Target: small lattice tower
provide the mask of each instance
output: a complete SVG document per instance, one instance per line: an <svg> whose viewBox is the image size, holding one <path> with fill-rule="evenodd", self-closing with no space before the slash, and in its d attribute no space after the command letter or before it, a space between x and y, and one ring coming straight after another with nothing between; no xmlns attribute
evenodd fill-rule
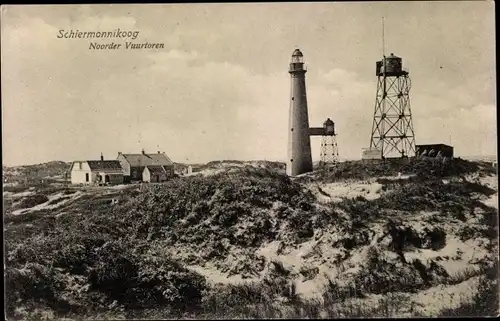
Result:
<svg viewBox="0 0 500 321"><path fill-rule="evenodd" d="M402 58L397 57L392 53L387 57L384 55L382 60L376 62L377 89L370 144L370 148L375 148L380 150L383 158L389 158L410 157L415 155L415 138L411 113L409 92L411 87L411 83L408 70L402 69Z"/></svg>
<svg viewBox="0 0 500 321"><path fill-rule="evenodd" d="M335 131L334 122L328 118L323 124L324 132L322 136L321 144L320 165L321 166L329 165L337 163L339 161L338 150L336 139L336 135Z"/></svg>
<svg viewBox="0 0 500 321"><path fill-rule="evenodd" d="M337 134L335 131L335 123L329 118L323 123L323 127L313 127L309 128L309 136L321 136L321 150L319 166L329 165L337 163L339 161L338 150L336 139Z"/></svg>

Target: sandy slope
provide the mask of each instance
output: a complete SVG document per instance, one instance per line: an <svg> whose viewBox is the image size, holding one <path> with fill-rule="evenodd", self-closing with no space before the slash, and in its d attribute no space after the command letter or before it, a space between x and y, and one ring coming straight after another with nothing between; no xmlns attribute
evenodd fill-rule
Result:
<svg viewBox="0 0 500 321"><path fill-rule="evenodd" d="M384 232L383 221L371 225L369 229L371 243L365 246L361 246L349 251L340 246L331 246L339 239L351 236L334 226L325 227L324 232L297 246L280 251L281 241L276 241L262 245L254 254L266 257L266 262L276 261L282 263L291 273L296 285L296 292L304 298L315 298L320 299L325 285L332 279L341 286L351 284L353 279L368 265L368 253L374 248L380 249L380 257L389 262L395 262L399 259L396 253L386 250L388 239ZM409 262L419 259L424 265L433 261L437 262L451 275L458 275L478 269L478 262L491 259L494 254L486 250L491 241L484 238L474 238L463 242L456 232L466 226L480 228L480 223L477 215L468 215L466 221L453 220L436 222L440 212L422 212L415 215L401 218L405 225L419 232L438 224L446 231L446 245L439 250L425 249L409 249L404 252L404 259ZM479 276L474 276L453 285L440 285L423 290L415 294L403 293L393 293L386 295L369 294L364 299L350 299L346 302L339 303L339 310L346 309L350 304L368 307L375 307L396 296L400 301L403 296L406 302L395 314L402 317L411 316L415 311L428 315L438 314L441 310L456 307L463 303L468 302L477 291ZM310 183L306 185L317 198L320 207L323 203L361 196L369 200L375 200L383 194L382 186L373 179L364 181L347 181L324 184ZM31 208L15 210L12 214L18 215L40 210L57 209L83 196L117 193L131 185L121 185L94 189L83 188L72 194L55 193L48 196L49 201ZM215 265L209 262L203 266L192 265L187 267L203 275L213 283L226 283L234 284L262 280L269 272L270 264L256 277L243 279L241 275L229 276L217 269ZM497 176L489 176L467 175L466 180L473 182L478 182L498 191ZM33 195L33 190L20 193L4 192L4 196L16 200ZM498 209L498 192L490 197L481 199L484 204ZM223 168L215 168L185 176L198 175L208 176L228 170ZM309 279L301 275L301 270L317 268L317 274ZM189 253L189 249L178 248L174 250L176 256ZM384 177L388 179L405 179L410 176ZM234 264L238 264L238 253L234 253ZM48 204L63 198L63 200L54 204ZM238 164L230 164L235 167L242 167Z"/></svg>
<svg viewBox="0 0 500 321"><path fill-rule="evenodd" d="M282 262L284 267L290 270L295 277L297 293L306 298L318 298L329 279L334 280L339 284L349 284L353 278L367 263L367 254L371 246L385 246L387 238L383 234L382 222L371 226L371 244L352 250L350 257L339 264L346 251L343 247L331 247L333 241L343 236L333 226L330 232L319 235L287 252L278 254L279 242L272 242L264 245L255 253L265 257L267 262L274 261ZM408 250L404 254L405 259L410 262L417 259L426 264L435 260L451 275L458 276L466 271L470 272L478 269L478 262L491 259L492 254L487 249L490 241L481 237L463 242L455 233L465 225L479 226L478 218L470 215L467 221L451 220L447 223L441 222L446 233L446 245L439 250L425 249ZM453 285L441 285L424 290L417 294L408 296L408 311L399 311L400 316L408 316L410 310L430 315L434 315L443 309L455 307L468 301L474 295L478 282L478 277L473 277ZM375 199L380 196L382 185L373 181L344 182L325 184L312 184L308 185L320 202L339 200L343 197L363 196L368 199ZM208 265L204 267L191 267L214 283L236 283L260 280L268 273L266 268L259 277L244 280L238 276L229 277L212 266ZM403 218L404 224L417 231L433 227L432 219L439 216L439 212L423 212L415 216ZM497 176L480 178L467 176L467 180L473 181L477 179L482 183L497 190ZM306 280L300 273L300 269L317 267L319 272L312 280ZM363 305L370 306L377 305L384 296L370 295L360 301ZM498 209L497 193L483 202ZM397 253L386 251L382 253L388 261L397 259Z"/></svg>

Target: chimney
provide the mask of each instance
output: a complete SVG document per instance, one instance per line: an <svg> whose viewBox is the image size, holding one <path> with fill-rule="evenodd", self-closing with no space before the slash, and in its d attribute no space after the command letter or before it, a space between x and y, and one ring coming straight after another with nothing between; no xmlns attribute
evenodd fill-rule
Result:
<svg viewBox="0 0 500 321"><path fill-rule="evenodd" d="M104 159L102 151L101 154L101 161L105 160Z"/></svg>
<svg viewBox="0 0 500 321"><path fill-rule="evenodd" d="M146 150L142 149L142 154L145 155L145 151Z"/></svg>
<svg viewBox="0 0 500 321"><path fill-rule="evenodd" d="M158 149L158 154L162 154L161 153Z"/></svg>
<svg viewBox="0 0 500 321"><path fill-rule="evenodd" d="M122 155L122 152L118 152L118 155Z"/></svg>

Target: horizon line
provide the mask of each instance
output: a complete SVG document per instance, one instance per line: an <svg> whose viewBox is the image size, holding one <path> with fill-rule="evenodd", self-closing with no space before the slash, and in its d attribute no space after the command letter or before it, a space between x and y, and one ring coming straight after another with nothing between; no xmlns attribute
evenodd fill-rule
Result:
<svg viewBox="0 0 500 321"><path fill-rule="evenodd" d="M174 163L179 164L206 164L212 162L229 162L233 161L250 162L264 161L271 162L282 163L286 163L286 159L281 160L260 158L262 159L217 159L211 160L204 162L194 162L190 163L186 162L181 162L173 161ZM68 161L60 160L52 160L50 161L27 164L16 164L12 165L2 164L3 167L14 167L31 166L42 165L57 162L71 163L75 160ZM464 156L465 155L458 156L453 157L455 158L471 159L486 158L491 158L498 159L498 155L488 154L490 155L474 155ZM341 156L340 161L348 161L361 160L361 157L355 158L342 158ZM319 159L313 159L313 162L319 162Z"/></svg>

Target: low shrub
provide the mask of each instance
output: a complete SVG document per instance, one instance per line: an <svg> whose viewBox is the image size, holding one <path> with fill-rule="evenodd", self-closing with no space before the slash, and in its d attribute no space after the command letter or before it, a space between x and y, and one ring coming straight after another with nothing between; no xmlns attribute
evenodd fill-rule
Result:
<svg viewBox="0 0 500 321"><path fill-rule="evenodd" d="M152 256L150 253L142 256L138 262L137 284L134 290L134 295L131 299L136 300L130 302L134 302L130 307L136 305L141 308L168 305L180 310L191 309L201 304L203 291L207 289L206 281L204 277L196 273L184 268L177 262L165 257Z"/></svg>
<svg viewBox="0 0 500 321"><path fill-rule="evenodd" d="M202 305L203 310L207 313L228 312L235 309L269 300L266 295L262 285L258 283L245 283L238 285L225 285L219 284L207 289L203 292Z"/></svg>
<svg viewBox="0 0 500 321"><path fill-rule="evenodd" d="M319 274L319 269L318 267L308 266L309 267L302 266L299 271L302 276L303 276L305 281L313 279Z"/></svg>
<svg viewBox="0 0 500 321"><path fill-rule="evenodd" d="M328 183L348 179L352 179L363 180L376 177L391 176L396 176L400 173L407 173L416 175L415 179L420 181L440 177L456 176L476 172L488 174L494 174L495 170L490 167L480 166L481 163L464 160L460 158L455 158L446 160L435 158L417 158L413 157L408 159L387 159L383 162L349 161L336 164L335 166L317 170L311 175L304 176L299 178L300 181L307 182L317 181Z"/></svg>
<svg viewBox="0 0 500 321"><path fill-rule="evenodd" d="M49 199L46 195L42 194L35 194L33 195L27 196L22 198L15 206L16 209L24 209L31 208L37 205L45 203L49 201Z"/></svg>
<svg viewBox="0 0 500 321"><path fill-rule="evenodd" d="M19 193L25 192L29 190L31 186L28 184L26 184L22 183L24 184L8 185L4 186L3 189L4 192Z"/></svg>
<svg viewBox="0 0 500 321"><path fill-rule="evenodd" d="M68 189L64 189L63 192L64 195L69 195L74 194L77 192L74 190Z"/></svg>
<svg viewBox="0 0 500 321"><path fill-rule="evenodd" d="M60 303L59 294L68 292L67 296L78 298L77 303L82 306L88 305L97 308L93 303L96 295L100 295L99 304L107 306L115 302L127 309L137 309L167 306L182 310L188 306L201 303L202 291L206 289L206 282L203 276L184 268L177 262L163 255L144 252L138 244L134 245L126 240L112 241L100 238L82 237L72 240L76 243L67 243L60 248L52 248L54 242L37 243L43 250L36 248L29 253L22 249L10 254L9 262L10 272L6 275L7 291L12 297L11 306L34 299L49 304ZM73 278L79 275L86 280L76 288L59 275L67 273ZM87 292L81 292L87 283L88 287ZM29 260L36 263L21 263ZM12 266L24 267L21 270ZM39 278L33 280L31 276Z"/></svg>
<svg viewBox="0 0 500 321"><path fill-rule="evenodd" d="M347 285L341 286L336 282L330 279L329 278L327 283L324 287L322 293L322 297L325 305L329 305L342 302L350 298L363 298L366 292L364 292L353 283Z"/></svg>
<svg viewBox="0 0 500 321"><path fill-rule="evenodd" d="M57 311L61 311L68 312L70 305L58 296L64 287L60 277L53 268L34 263L27 263L21 269L6 267L5 276L6 295L6 311L9 316L14 315L14 311L20 302L30 305L34 303L42 303L51 308Z"/></svg>
<svg viewBox="0 0 500 321"><path fill-rule="evenodd" d="M402 253L404 251L413 247L424 249L431 249L435 251L442 249L446 244L446 234L442 228L434 226L427 226L421 231L417 231L411 226L406 226L389 218L385 228L391 237L391 241L389 245L390 249L398 253Z"/></svg>

